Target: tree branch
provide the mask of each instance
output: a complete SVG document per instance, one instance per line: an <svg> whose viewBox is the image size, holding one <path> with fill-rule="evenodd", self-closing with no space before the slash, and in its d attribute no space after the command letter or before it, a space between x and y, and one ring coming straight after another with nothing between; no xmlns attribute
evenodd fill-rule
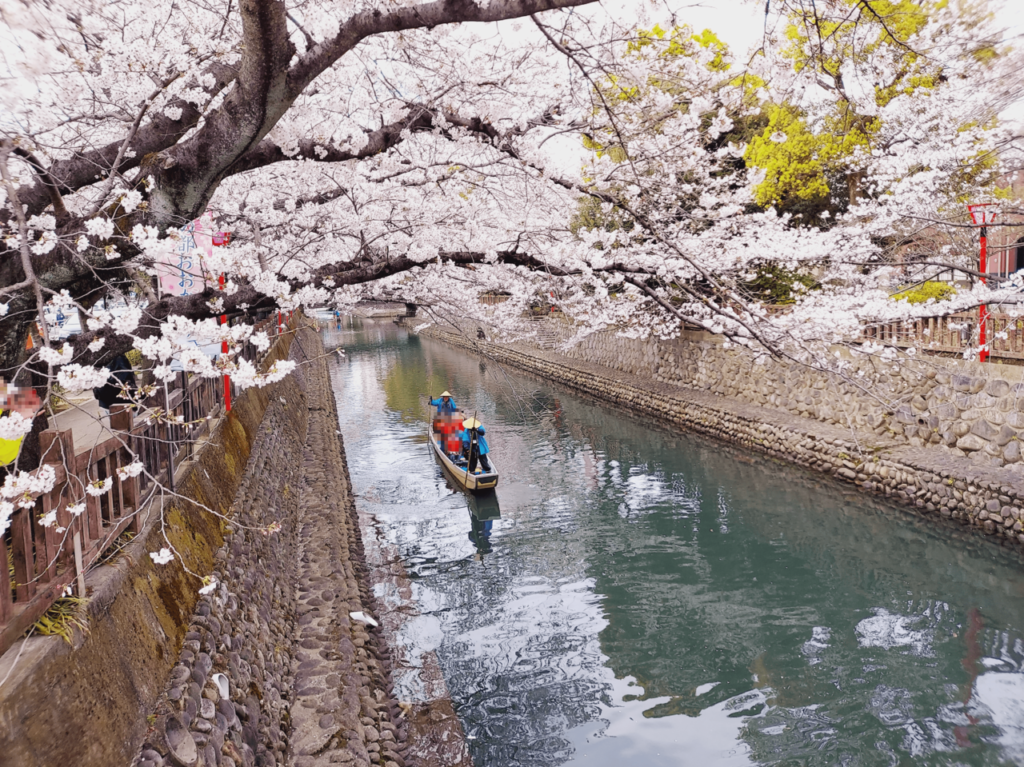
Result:
<svg viewBox="0 0 1024 767"><path fill-rule="evenodd" d="M29 216L41 213L52 201L51 189L65 195L94 184L98 173L123 173L139 166L146 156L165 150L175 144L199 122L203 114L194 104L180 99L173 99L169 106L182 109L180 120L172 120L162 112L154 114L146 124L137 130L134 139L127 148L132 152L122 151L125 141L121 138L95 150L78 152L68 159L54 162L45 171L48 183L41 180L30 186L26 185L19 188L20 198ZM224 89L235 79L236 69L215 62L205 67L204 74L213 74L215 85L207 91L211 98ZM5 210L0 216L0 220L6 220L10 213ZM115 162L120 153L121 159Z"/></svg>
<svg viewBox="0 0 1024 767"><path fill-rule="evenodd" d="M523 17L555 9L576 7L592 3L597 0L493 0L483 5L470 0L436 0L432 2L399 7L387 14L376 8L357 13L342 23L336 36L331 40L315 47L304 55L289 73L289 89L296 96L314 79L365 38L383 33L425 28L429 29L439 25L467 22L492 22Z"/></svg>

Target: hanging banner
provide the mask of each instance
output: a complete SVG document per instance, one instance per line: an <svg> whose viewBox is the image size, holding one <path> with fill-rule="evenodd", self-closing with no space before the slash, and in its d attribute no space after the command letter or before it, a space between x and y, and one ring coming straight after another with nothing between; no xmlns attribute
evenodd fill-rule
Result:
<svg viewBox="0 0 1024 767"><path fill-rule="evenodd" d="M212 254L214 232L214 225L212 213L208 211L200 217L191 222L181 229L179 242L175 254L154 263L158 276L161 295L182 296L200 293L208 286L215 283L214 277L205 270L204 257Z"/></svg>
<svg viewBox="0 0 1024 767"><path fill-rule="evenodd" d="M208 211L181 229L178 244L174 253L155 263L161 296L184 296L202 293L208 287L217 287L217 278L207 270L204 259L212 254L215 236L223 237L223 233L215 231L212 212ZM221 344L193 338L190 343L212 359L216 359L221 353ZM183 368L177 354L170 361L171 370L180 372Z"/></svg>

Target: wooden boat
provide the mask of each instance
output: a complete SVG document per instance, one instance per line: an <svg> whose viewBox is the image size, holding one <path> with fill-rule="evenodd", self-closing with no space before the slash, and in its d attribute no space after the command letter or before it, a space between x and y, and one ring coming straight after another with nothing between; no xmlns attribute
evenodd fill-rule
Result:
<svg viewBox="0 0 1024 767"><path fill-rule="evenodd" d="M428 426L428 437L435 455L451 478L463 489L472 493L481 493L491 491L498 485L499 476L492 457L488 454L491 470L485 473L478 464L474 473L469 472L467 463L457 464L442 447L439 443L446 442L450 435L436 428L442 424L447 424L450 420L435 418ZM462 422L463 418L462 413L454 413L450 421Z"/></svg>

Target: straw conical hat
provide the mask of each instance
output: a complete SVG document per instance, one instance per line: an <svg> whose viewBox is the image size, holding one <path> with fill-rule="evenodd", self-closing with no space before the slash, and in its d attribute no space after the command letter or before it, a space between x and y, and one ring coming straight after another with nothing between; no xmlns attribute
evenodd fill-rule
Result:
<svg viewBox="0 0 1024 767"><path fill-rule="evenodd" d="M476 419L471 417L463 422L463 429L474 429L479 428L482 424Z"/></svg>
<svg viewBox="0 0 1024 767"><path fill-rule="evenodd" d="M452 395L447 390L443 392L442 391L441 397L451 397Z"/></svg>

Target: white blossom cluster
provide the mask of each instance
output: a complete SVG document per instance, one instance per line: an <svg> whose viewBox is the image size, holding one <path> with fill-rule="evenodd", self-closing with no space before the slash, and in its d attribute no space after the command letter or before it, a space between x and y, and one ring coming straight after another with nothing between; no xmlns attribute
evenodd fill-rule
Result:
<svg viewBox="0 0 1024 767"><path fill-rule="evenodd" d="M0 536L6 531L10 524L10 519L17 507L29 509L34 506L37 497L52 490L56 481L56 472L52 466L45 465L32 472L21 471L16 474L12 473L6 476L3 485L0 489L0 495L3 499L0 503Z"/></svg>
<svg viewBox="0 0 1024 767"><path fill-rule="evenodd" d="M689 326L727 335L732 343L812 361L827 357L830 344L858 342L864 324L898 322L971 309L981 304L1012 309L1021 300L1022 280L963 288L948 301L917 304L892 299L896 288L942 270L909 265L909 250L926 250L927 260L974 267L976 232L967 228L963 199L994 200L993 183L1020 157L1019 139L996 115L1019 92L1024 68L1020 52L1002 43L996 21L958 3L927 5L928 20L898 45L885 42L890 30L866 15L854 32L766 41L765 49L744 63L682 24L673 29L667 9L629 6L624 13L591 7L490 26L441 24L368 36L329 65L276 118L261 145L274 160L225 176L197 194L233 242L204 256L196 275L225 275L225 289L203 305L208 318L165 317L156 334L141 329L159 295L146 281L177 256L186 220L158 217L177 204L162 187L155 159L112 174L108 155L137 159L126 122L166 129L190 119L179 148L223 115L245 55L240 17L206 3L159 0L118 3L0 0L0 13L12 42L8 65L14 76L0 98L15 123L25 126L18 145L50 165L105 148L93 181L61 201L82 224L65 236L50 209L35 211L23 225L11 215L0 240L48 258L63 243L118 294L126 272L147 295L117 313L65 291L46 296L54 307L86 316L86 331L130 338L160 382L171 382L177 369L208 378L227 374L242 388L278 381L294 367L282 361L263 374L238 354L246 340L266 350L268 335L216 320L242 290L273 310L352 306L362 301L408 301L428 311L486 323L505 339L529 335L533 309L554 304L571 319L576 341L607 327L631 337L673 337ZM806 215L756 202L769 173L749 158L758 130L779 151L796 143L783 128L769 130L757 122L781 104L799 110L812 136L830 134L839 101L871 136L848 150L833 170L858 186L848 205ZM342 27L360 13L398 13L416 1L289 2L293 73L329 46ZM101 386L108 373L74 358L71 345L46 344L37 354L69 393ZM814 290L797 285L787 312L770 312L748 286L766 264L814 278ZM852 0L804 8L804 0L782 0L771 13L820 12L828 23L849 13ZM32 163L11 159L12 190L36 183ZM10 416L0 419L0 436L25 434L25 424ZM196 346L222 343L229 349L215 360ZM501 293L508 300L494 307L479 302L483 293ZM916 85L885 90L909 70ZM99 336L87 345L94 354L107 342ZM657 16L664 35L650 33ZM6 186L0 204L12 210Z"/></svg>
<svg viewBox="0 0 1024 767"><path fill-rule="evenodd" d="M12 412L8 414L0 417L0 439L7 440L16 440L22 438L32 430L32 419L25 417L19 413Z"/></svg>

